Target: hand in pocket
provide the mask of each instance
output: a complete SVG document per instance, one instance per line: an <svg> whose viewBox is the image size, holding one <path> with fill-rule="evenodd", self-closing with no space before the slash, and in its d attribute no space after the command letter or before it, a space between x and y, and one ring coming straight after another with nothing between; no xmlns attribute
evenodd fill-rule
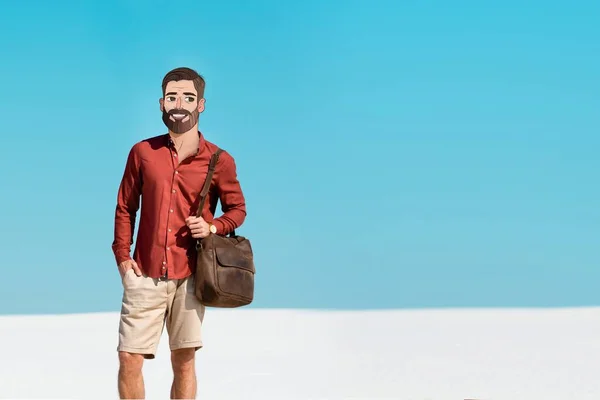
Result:
<svg viewBox="0 0 600 400"><path fill-rule="evenodd" d="M142 273L136 262L132 259L131 259L124 261L118 265L119 272L122 280L129 269L133 269L135 273L138 277L142 275Z"/></svg>

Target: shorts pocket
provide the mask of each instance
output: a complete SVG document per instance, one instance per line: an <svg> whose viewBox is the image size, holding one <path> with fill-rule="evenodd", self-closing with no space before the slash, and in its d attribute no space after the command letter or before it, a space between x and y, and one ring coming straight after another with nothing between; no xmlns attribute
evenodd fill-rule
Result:
<svg viewBox="0 0 600 400"><path fill-rule="evenodd" d="M122 284L125 285L128 279L128 275L131 273L135 273L133 272L133 268L129 268L125 273L122 278Z"/></svg>

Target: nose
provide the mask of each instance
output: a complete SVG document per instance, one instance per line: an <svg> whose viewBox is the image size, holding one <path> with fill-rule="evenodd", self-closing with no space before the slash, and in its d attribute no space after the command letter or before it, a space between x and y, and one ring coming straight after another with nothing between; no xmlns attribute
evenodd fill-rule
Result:
<svg viewBox="0 0 600 400"><path fill-rule="evenodd" d="M176 108L179 109L181 108L181 100L178 96L176 103Z"/></svg>

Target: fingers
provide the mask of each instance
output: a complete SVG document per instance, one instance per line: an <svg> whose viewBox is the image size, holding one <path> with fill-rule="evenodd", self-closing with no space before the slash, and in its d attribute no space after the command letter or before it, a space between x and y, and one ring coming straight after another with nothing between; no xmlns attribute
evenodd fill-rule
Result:
<svg viewBox="0 0 600 400"><path fill-rule="evenodd" d="M142 274L141 270L133 259L129 259L119 264L118 268L122 278L123 278L129 269L133 269L137 276L141 276Z"/></svg>
<svg viewBox="0 0 600 400"><path fill-rule="evenodd" d="M118 269L122 279L125 275L127 271L129 268L129 260L123 262L118 265Z"/></svg>
<svg viewBox="0 0 600 400"><path fill-rule="evenodd" d="M130 261L132 260L128 260L121 262L118 266L119 272L120 270L121 275L124 275L130 267Z"/></svg>
<svg viewBox="0 0 600 400"><path fill-rule="evenodd" d="M192 231L191 232L192 237L197 239L198 238L202 238L204 233L201 229L197 229Z"/></svg>
<svg viewBox="0 0 600 400"><path fill-rule="evenodd" d="M196 239L208 237L209 233L209 226L207 222L203 218L191 216L191 217L186 218L186 223L191 233L192 237Z"/></svg>
<svg viewBox="0 0 600 400"><path fill-rule="evenodd" d="M130 260L132 261L132 267L137 276L141 276L142 274L141 270L138 266L136 262L134 260Z"/></svg>
<svg viewBox="0 0 600 400"><path fill-rule="evenodd" d="M192 237L196 239L201 238L208 236L209 232L208 226L202 225L203 226L196 227L192 229L191 230Z"/></svg>
<svg viewBox="0 0 600 400"><path fill-rule="evenodd" d="M189 228L190 227L194 225L205 223L205 221L202 217L190 216L185 219L185 221Z"/></svg>

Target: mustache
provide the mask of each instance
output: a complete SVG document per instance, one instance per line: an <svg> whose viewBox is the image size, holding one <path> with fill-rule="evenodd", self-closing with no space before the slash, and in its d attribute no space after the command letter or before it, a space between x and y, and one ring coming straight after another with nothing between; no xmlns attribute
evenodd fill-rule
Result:
<svg viewBox="0 0 600 400"><path fill-rule="evenodd" d="M187 110L183 109L173 109L165 113L169 115L170 116L176 114L183 114L187 116L192 116L192 113Z"/></svg>

